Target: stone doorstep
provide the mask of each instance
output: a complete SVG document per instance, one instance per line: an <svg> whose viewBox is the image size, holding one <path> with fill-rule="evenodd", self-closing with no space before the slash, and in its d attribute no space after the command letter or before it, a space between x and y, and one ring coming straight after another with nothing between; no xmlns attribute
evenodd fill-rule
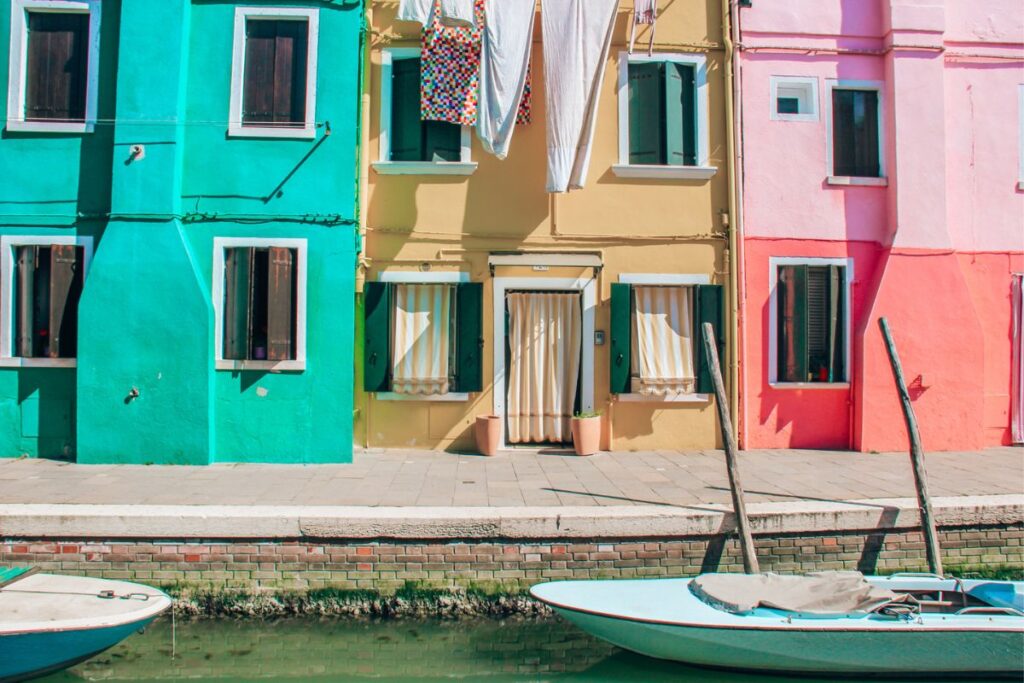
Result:
<svg viewBox="0 0 1024 683"><path fill-rule="evenodd" d="M0 504L0 538L151 539L343 539L356 540L603 539L703 537L720 535L736 528L729 506L712 504L697 506L523 507L382 507L35 504ZM852 500L843 502L811 501L748 504L753 533L764 535L911 529L921 525L916 500L909 498ZM1019 524L1024 522L1024 495L937 497L933 503L938 525L946 527Z"/></svg>

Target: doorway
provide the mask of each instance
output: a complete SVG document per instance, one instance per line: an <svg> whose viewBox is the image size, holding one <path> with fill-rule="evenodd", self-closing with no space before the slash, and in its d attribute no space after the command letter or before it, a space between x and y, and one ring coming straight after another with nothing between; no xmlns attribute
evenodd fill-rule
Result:
<svg viewBox="0 0 1024 683"><path fill-rule="evenodd" d="M573 412L593 411L594 316L596 301L596 281L591 278L555 278L495 277L493 302L494 320L494 414L502 417L502 448L521 446L565 445L571 442L570 427Z"/></svg>
<svg viewBox="0 0 1024 683"><path fill-rule="evenodd" d="M546 446L564 446L571 443L571 418L579 409L582 319L581 294L577 292L539 291L510 291L505 300L506 332L505 339L507 372L505 425L508 444L513 445Z"/></svg>

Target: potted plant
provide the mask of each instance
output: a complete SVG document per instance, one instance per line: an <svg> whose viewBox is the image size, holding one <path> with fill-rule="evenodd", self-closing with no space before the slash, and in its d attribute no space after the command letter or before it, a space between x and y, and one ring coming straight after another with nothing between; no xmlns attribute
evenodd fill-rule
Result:
<svg viewBox="0 0 1024 683"><path fill-rule="evenodd" d="M497 454L500 445L501 425L500 417L496 415L481 415L476 417L475 428L475 436L477 448L482 455L489 456L493 456Z"/></svg>
<svg viewBox="0 0 1024 683"><path fill-rule="evenodd" d="M571 427L573 443L577 455L584 456L594 454L600 450L601 427L601 412L580 412L573 415Z"/></svg>

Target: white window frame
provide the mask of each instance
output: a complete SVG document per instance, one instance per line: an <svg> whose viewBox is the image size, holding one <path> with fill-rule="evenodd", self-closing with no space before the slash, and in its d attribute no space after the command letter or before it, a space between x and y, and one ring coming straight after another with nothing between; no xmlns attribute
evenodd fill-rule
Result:
<svg viewBox="0 0 1024 683"><path fill-rule="evenodd" d="M470 282L470 272L434 272L392 271L379 273L377 281L400 284L454 284ZM378 392L374 394L378 400L391 401L442 402L465 402L469 400L469 393L463 392L449 392L445 394L419 395L404 394L391 391L387 392ZM389 357L388 364L393 361Z"/></svg>
<svg viewBox="0 0 1024 683"><path fill-rule="evenodd" d="M212 296L215 320L214 330L215 360L215 369L235 371L258 370L275 372L284 371L304 371L306 367L307 304L307 238L260 238L238 237L215 237L213 241ZM273 247L294 249L296 253L295 334L295 358L288 360L253 360L227 359L223 358L225 249L242 247L268 248Z"/></svg>
<svg viewBox="0 0 1024 683"><path fill-rule="evenodd" d="M380 109L379 116L379 143L378 160L371 164L378 174L387 175L470 175L477 169L477 163L471 160L471 126L461 126L460 151L460 160L456 162L438 161L390 161L390 140L392 117L392 69L395 60L420 57L421 49L417 47L392 47L381 49Z"/></svg>
<svg viewBox="0 0 1024 683"><path fill-rule="evenodd" d="M818 77L790 76L770 76L770 108L771 120L811 122L819 120L819 110ZM809 111L797 114L779 113L777 104L780 86L784 88L803 89L806 94L804 98L809 107Z"/></svg>
<svg viewBox="0 0 1024 683"><path fill-rule="evenodd" d="M849 389L852 370L852 285L854 281L854 258L788 257L769 257L769 320L768 331L769 337L768 372L769 385L775 389L805 389L824 390L833 389L842 390ZM844 312L844 370L845 380L840 382L779 382L778 374L778 267L788 265L827 266L840 266L845 267L843 300Z"/></svg>
<svg viewBox="0 0 1024 683"><path fill-rule="evenodd" d="M315 8L273 7L235 7L228 135L232 137L310 139L315 137L319 17L319 10ZM306 21L308 28L305 118L302 127L268 126L243 125L242 114L246 46L245 27L248 19Z"/></svg>
<svg viewBox="0 0 1024 683"><path fill-rule="evenodd" d="M883 90L883 83L878 81L826 79L824 98L826 115L826 181L828 185L851 186L887 187L888 183L886 172L884 113L885 109L885 96ZM843 176L834 175L833 152L833 116L832 93L833 89L872 91L877 92L878 98L877 116L880 177Z"/></svg>
<svg viewBox="0 0 1024 683"><path fill-rule="evenodd" d="M1018 87L1019 92L1018 97L1018 123L1019 163L1017 187L1018 191L1024 191L1024 84L1020 84Z"/></svg>
<svg viewBox="0 0 1024 683"><path fill-rule="evenodd" d="M707 180L716 174L718 168L710 165L709 156L709 101L706 56L697 54L675 53L659 53L647 54L620 52L618 60L618 82L617 86L618 108L618 140L619 162L611 167L617 177L631 178ZM683 64L695 68L695 111L697 119L696 166L679 166L629 163L629 64L667 62Z"/></svg>
<svg viewBox="0 0 1024 683"><path fill-rule="evenodd" d="M643 286L686 286L693 287L701 285L707 285L711 283L710 276L706 274L675 274L653 273L632 273L619 275L619 283ZM707 403L711 395L704 393L661 395L647 395L635 393L621 393L613 396L614 400L622 402L655 403ZM700 353L701 349L694 348L694 353ZM631 320L634 311L630 310Z"/></svg>
<svg viewBox="0 0 1024 683"><path fill-rule="evenodd" d="M0 238L0 290L4 293L0 299L0 367L54 367L73 368L77 366L77 358L24 358L14 354L15 324L14 317L16 308L15 299L17 288L15 280L16 267L14 253L14 247L27 246L73 245L83 248L82 271L83 288L90 267L93 250L93 236L5 235Z"/></svg>
<svg viewBox="0 0 1024 683"><path fill-rule="evenodd" d="M101 6L101 0L11 0L11 25L6 129L10 131L50 133L93 133L97 116ZM84 122L41 121L29 121L25 119L25 103L27 80L28 12L69 13L88 14L89 18L85 113Z"/></svg>

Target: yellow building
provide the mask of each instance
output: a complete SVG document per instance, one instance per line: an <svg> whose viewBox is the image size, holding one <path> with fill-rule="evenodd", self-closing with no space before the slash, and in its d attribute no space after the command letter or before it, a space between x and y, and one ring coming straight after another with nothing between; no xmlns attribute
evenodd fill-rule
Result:
<svg viewBox="0 0 1024 683"><path fill-rule="evenodd" d="M648 56L649 26L638 26L634 52L628 53L634 3L620 0L602 85L586 187L559 195L546 192L545 88L540 4L536 8L532 55L532 123L516 126L508 158L501 160L483 151L473 129L465 126L417 160L393 153L402 106L419 96L403 74L416 73L421 25L396 20L398 1L370 2L370 34L363 111L363 257L360 276L364 352L357 357L355 438L358 446L473 450L475 417L492 413L501 417L503 446L568 443L566 413L597 412L604 414L602 448L620 450L713 448L720 444L714 407L702 370L703 350L695 330L700 319L730 322L729 254L730 154L722 12L720 0L661 3L652 54ZM653 157L643 157L639 139L683 121L687 158L672 163L664 139ZM645 75L657 80L669 72L684 75L683 108L655 87L652 101L633 91ZM718 324L720 342L729 341L731 325ZM666 333L671 349L651 352L652 345L664 345ZM661 361L671 366L656 373L649 369ZM731 341L722 364L731 368Z"/></svg>

